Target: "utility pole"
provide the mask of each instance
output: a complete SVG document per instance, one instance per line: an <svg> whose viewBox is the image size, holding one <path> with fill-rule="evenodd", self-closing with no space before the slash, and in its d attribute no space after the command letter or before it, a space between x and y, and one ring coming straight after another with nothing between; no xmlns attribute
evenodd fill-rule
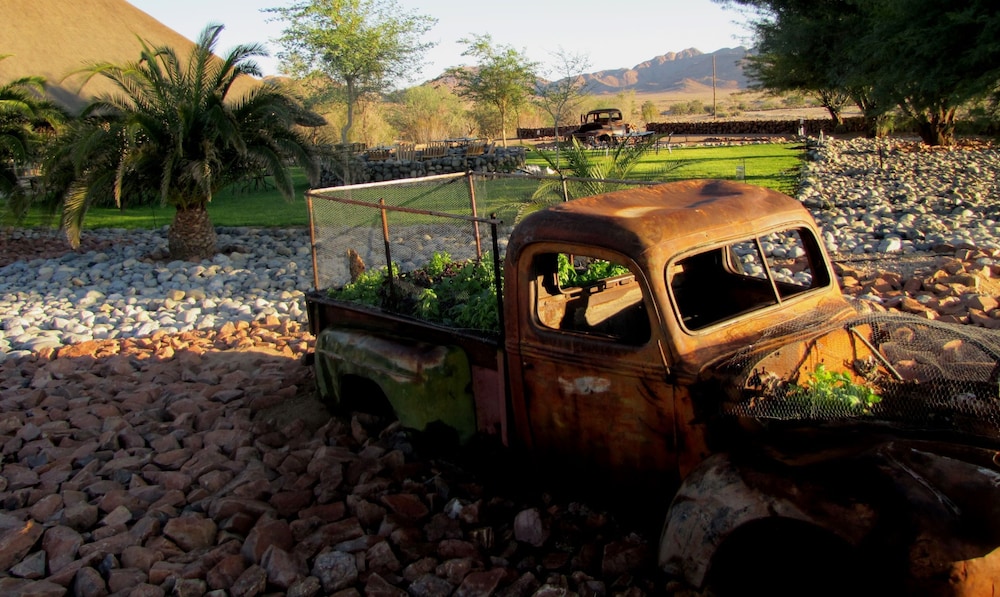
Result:
<svg viewBox="0 0 1000 597"><path fill-rule="evenodd" d="M713 104L712 111L713 119L717 118L716 93L716 57L713 52L712 58L713 74L712 78L713 98Z"/></svg>

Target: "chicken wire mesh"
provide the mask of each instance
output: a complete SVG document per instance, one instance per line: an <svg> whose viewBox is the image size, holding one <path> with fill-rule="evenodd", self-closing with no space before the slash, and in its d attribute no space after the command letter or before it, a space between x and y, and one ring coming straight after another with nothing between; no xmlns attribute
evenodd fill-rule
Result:
<svg viewBox="0 0 1000 597"><path fill-rule="evenodd" d="M387 267L390 260L400 273L422 268L437 253L446 253L456 261L479 258L493 250L488 220L492 214L497 220L497 244L501 258L505 253L506 243L515 222L528 212L552 203L588 195L653 183L642 181L603 180L553 176L497 173L466 173L335 187L308 191L313 251L315 289L338 288L352 281L352 270ZM384 202L388 243L383 233L380 201ZM479 218L479 223L468 219Z"/></svg>
<svg viewBox="0 0 1000 597"><path fill-rule="evenodd" d="M994 438L1000 437L1000 334L984 328L943 323L897 313L863 313L831 326L831 313L816 312L772 328L757 342L743 349L720 366L732 382L722 407L722 414L764 420L827 420L864 419L902 424L910 427L967 433Z"/></svg>

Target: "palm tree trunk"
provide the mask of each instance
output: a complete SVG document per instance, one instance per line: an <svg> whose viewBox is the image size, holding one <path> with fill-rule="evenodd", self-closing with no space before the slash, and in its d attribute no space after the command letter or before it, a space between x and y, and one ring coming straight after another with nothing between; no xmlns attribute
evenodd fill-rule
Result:
<svg viewBox="0 0 1000 597"><path fill-rule="evenodd" d="M173 259L196 261L213 257L217 252L217 238L215 230L207 211L203 206L196 206L186 209L177 209L174 219L167 233L169 253Z"/></svg>

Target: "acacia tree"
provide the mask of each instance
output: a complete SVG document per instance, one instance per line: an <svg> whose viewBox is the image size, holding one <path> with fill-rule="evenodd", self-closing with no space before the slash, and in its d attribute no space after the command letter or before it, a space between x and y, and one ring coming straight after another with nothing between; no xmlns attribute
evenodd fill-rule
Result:
<svg viewBox="0 0 1000 597"><path fill-rule="evenodd" d="M865 112L866 120L879 131L891 106L897 106L914 121L924 142L933 146L952 143L956 109L968 101L980 99L996 89L1000 78L1000 16L992 0L759 0L715 0L723 4L751 6L758 10L759 19L753 25L762 56L755 74L769 85L800 85L802 89L831 89L848 93Z"/></svg>
<svg viewBox="0 0 1000 597"><path fill-rule="evenodd" d="M113 84L115 90L92 100L58 140L43 166L44 181L54 204L63 208L61 224L72 246L78 246L82 225L89 207L112 198L119 207L158 200L177 209L167 235L170 255L177 259L198 259L210 257L217 251L215 231L206 208L214 193L229 184L267 172L283 196L290 199L294 192L289 163L295 161L315 180L315 164L308 144L296 125L315 126L323 120L303 109L294 99L275 86L260 82L239 97L231 97L235 82L246 75L261 75L253 57L267 55L262 45L239 45L220 58L213 53L223 26L210 24L201 34L185 62L171 46L151 47L143 41L140 60L124 64L100 63L86 69L90 76L103 76Z"/></svg>
<svg viewBox="0 0 1000 597"><path fill-rule="evenodd" d="M424 143L432 140L462 135L465 131L462 106L458 98L443 85L422 85L409 88L399 93L399 108L392 113L392 122L400 132L403 138L413 142Z"/></svg>
<svg viewBox="0 0 1000 597"><path fill-rule="evenodd" d="M478 104L491 106L499 115L502 144L506 148L508 116L526 103L532 90L535 88L537 63L530 61L524 53L508 45L494 45L492 38L489 34L460 39L459 43L467 44L467 48L461 55L473 57L478 61L474 67L457 67L447 70L448 74L458 80L458 94Z"/></svg>
<svg viewBox="0 0 1000 597"><path fill-rule="evenodd" d="M561 48L552 54L556 64L551 72L557 79L551 82L539 83L536 93L535 103L552 119L556 141L556 164L560 164L559 155L559 127L569 114L577 111L585 96L588 84L582 74L590 68L590 60L586 55L569 53Z"/></svg>
<svg viewBox="0 0 1000 597"><path fill-rule="evenodd" d="M865 34L854 47L853 62L870 75L874 95L877 101L896 105L914 122L923 141L929 145L948 145L954 142L955 117L958 108L969 101L986 97L1000 82L1000 45L997 40L1000 30L1000 14L992 0L853 0L862 6L870 21Z"/></svg>
<svg viewBox="0 0 1000 597"><path fill-rule="evenodd" d="M278 53L284 71L295 76L319 75L327 78L342 90L347 108L347 116L341 129L341 143L347 144L359 102L365 95L385 93L399 79L407 79L419 70L423 54L434 44L421 42L420 38L436 23L436 19L404 10L393 0L311 0L286 7L264 9L288 24L277 41L284 49Z"/></svg>

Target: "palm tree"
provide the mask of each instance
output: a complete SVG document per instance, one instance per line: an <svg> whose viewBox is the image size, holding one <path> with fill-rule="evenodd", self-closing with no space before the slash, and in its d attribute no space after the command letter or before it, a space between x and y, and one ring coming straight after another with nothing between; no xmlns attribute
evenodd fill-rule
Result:
<svg viewBox="0 0 1000 597"><path fill-rule="evenodd" d="M0 86L0 214L15 221L23 214L32 198L32 190L22 185L22 175L24 170L37 164L45 138L45 131L53 131L67 117L58 107L44 98L44 80L40 77L23 77ZM0 56L1 61L8 56Z"/></svg>
<svg viewBox="0 0 1000 597"><path fill-rule="evenodd" d="M151 47L143 41L140 60L122 65L103 63L84 69L89 77L102 76L111 81L116 91L98 97L88 104L45 166L45 180L56 204L62 206L62 225L72 246L78 246L82 226L88 207L113 199L117 207L158 201L177 209L168 232L168 246L172 258L195 260L211 257L217 252L215 231L206 208L214 193L226 185L267 172L286 200L294 195L289 159L301 164L314 181L317 171L308 142L295 126L319 126L323 119L304 109L299 102L273 84L259 83L239 98L232 99L234 84L240 76L261 74L253 58L267 55L262 45L239 45L220 58L213 53L223 25L211 24L202 32L185 65L172 47Z"/></svg>
<svg viewBox="0 0 1000 597"><path fill-rule="evenodd" d="M643 156L650 151L655 141L651 139L642 140L634 144L619 144L605 151L589 149L573 137L571 146L560 152L537 151L547 164L547 170L559 175L543 178L529 200L509 204L503 211L512 212L514 221L518 221L529 213L561 201L601 194L635 186L644 182L665 180L668 173L685 165L686 161L676 160L664 163L654 169L638 174L634 173Z"/></svg>

